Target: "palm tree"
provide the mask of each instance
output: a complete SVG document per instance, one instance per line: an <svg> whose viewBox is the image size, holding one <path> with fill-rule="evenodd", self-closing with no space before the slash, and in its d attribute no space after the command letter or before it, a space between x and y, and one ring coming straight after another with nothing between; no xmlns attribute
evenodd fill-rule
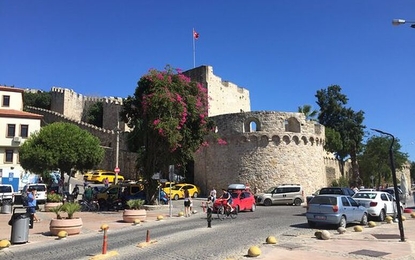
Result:
<svg viewBox="0 0 415 260"><path fill-rule="evenodd" d="M308 120L315 121L316 119L315 117L317 116L318 112L317 110L312 110L312 109L311 105L305 105L298 107L298 113L303 113L305 116L307 121Z"/></svg>

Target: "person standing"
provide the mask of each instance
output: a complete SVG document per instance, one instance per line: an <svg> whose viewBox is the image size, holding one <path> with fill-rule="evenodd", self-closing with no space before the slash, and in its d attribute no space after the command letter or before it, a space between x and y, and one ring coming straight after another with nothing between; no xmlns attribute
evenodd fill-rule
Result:
<svg viewBox="0 0 415 260"><path fill-rule="evenodd" d="M89 201L91 201L93 198L93 190L91 186L89 184L87 188L84 192L84 200Z"/></svg>
<svg viewBox="0 0 415 260"><path fill-rule="evenodd" d="M212 203L216 200L217 194L217 193L214 187L212 187L212 190L210 192L210 199Z"/></svg>
<svg viewBox="0 0 415 260"><path fill-rule="evenodd" d="M36 199L36 189L31 189L27 197L27 213L30 214L30 227L33 228L33 222L40 222L40 219L37 218L35 213L36 213L37 202Z"/></svg>
<svg viewBox="0 0 415 260"><path fill-rule="evenodd" d="M109 180L107 176L104 181L104 184L106 188L109 186Z"/></svg>
<svg viewBox="0 0 415 260"><path fill-rule="evenodd" d="M184 201L185 213L185 217L190 217L190 210L191 200L190 195L188 189L185 188L184 191Z"/></svg>

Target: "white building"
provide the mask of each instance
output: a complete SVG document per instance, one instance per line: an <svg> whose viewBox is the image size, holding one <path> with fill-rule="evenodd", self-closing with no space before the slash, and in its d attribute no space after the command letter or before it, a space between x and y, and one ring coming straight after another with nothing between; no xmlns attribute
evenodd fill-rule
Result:
<svg viewBox="0 0 415 260"><path fill-rule="evenodd" d="M23 97L24 89L15 88L15 87L0 86L0 183L11 183L15 185L19 180L23 178L24 171L19 162L19 146L33 133L40 130L42 115L35 114L23 111Z"/></svg>

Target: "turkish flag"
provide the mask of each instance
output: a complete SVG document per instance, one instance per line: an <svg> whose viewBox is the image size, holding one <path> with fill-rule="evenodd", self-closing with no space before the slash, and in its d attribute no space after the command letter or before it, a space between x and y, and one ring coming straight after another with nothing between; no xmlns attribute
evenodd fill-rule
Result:
<svg viewBox="0 0 415 260"><path fill-rule="evenodd" d="M193 35L194 39L198 39L199 37L199 33L197 33L194 29L193 31Z"/></svg>

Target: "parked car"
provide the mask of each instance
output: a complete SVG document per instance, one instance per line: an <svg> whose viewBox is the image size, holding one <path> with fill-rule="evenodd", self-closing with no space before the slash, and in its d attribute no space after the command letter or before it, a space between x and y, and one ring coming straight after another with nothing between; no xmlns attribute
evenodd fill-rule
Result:
<svg viewBox="0 0 415 260"><path fill-rule="evenodd" d="M231 193L232 199L232 207L235 208L235 209L237 213L241 211L249 211L254 212L256 209L256 204L255 197L252 193L249 188L242 184L232 184L230 185L229 185L227 190ZM216 214L217 210L221 204L218 200L213 203L212 210Z"/></svg>
<svg viewBox="0 0 415 260"><path fill-rule="evenodd" d="M0 203L7 203L11 204L14 203L14 189L12 185L8 184L0 184Z"/></svg>
<svg viewBox="0 0 415 260"><path fill-rule="evenodd" d="M346 187L324 187L326 188L322 188L315 193L310 196L307 196L307 205L313 197L317 195L328 194L339 194L348 196L352 197L355 193L353 190L353 189Z"/></svg>
<svg viewBox="0 0 415 260"><path fill-rule="evenodd" d="M311 200L307 206L306 218L310 227L315 227L317 223L322 224L332 224L338 227L345 227L349 223L355 222L359 222L363 225L366 225L368 221L368 216L367 209L363 206L362 206L351 197L350 196L333 194L331 195L326 194L324 195L318 195L311 199Z"/></svg>
<svg viewBox="0 0 415 260"><path fill-rule="evenodd" d="M302 186L299 184L285 184L273 187L272 187L267 190L263 193L257 194L256 197L256 202L258 205L263 204L261 205L269 206L275 204L286 204L299 206L303 203L304 197Z"/></svg>
<svg viewBox="0 0 415 260"><path fill-rule="evenodd" d="M22 190L21 196L22 198L23 205L27 205L27 196L29 191L33 189L36 189L36 198L37 204L45 204L46 202L46 198L47 188L46 184L41 183L37 183L35 184L26 184Z"/></svg>
<svg viewBox="0 0 415 260"><path fill-rule="evenodd" d="M115 177L115 172L109 171L94 171L94 172L91 178L91 182L98 183L104 183L105 179L108 178L109 182L110 183L114 183ZM118 182L122 182L124 179L124 177L122 175L118 174L117 177Z"/></svg>
<svg viewBox="0 0 415 260"><path fill-rule="evenodd" d="M385 221L386 214L396 218L397 215L396 204L391 194L386 192L376 191L370 191L368 192L364 191L362 192L358 192L352 196L359 204L367 208L368 216L373 218L374 217L379 219L379 221ZM402 211L403 213L403 206Z"/></svg>
<svg viewBox="0 0 415 260"><path fill-rule="evenodd" d="M189 192L189 195L192 197L197 198L200 193L200 188L193 184L181 183L182 184L177 184L173 187L172 187L171 191L167 190L167 192L165 189L166 194L171 198L175 200L177 200L183 198L184 198L184 191L186 188Z"/></svg>
<svg viewBox="0 0 415 260"><path fill-rule="evenodd" d="M105 208L109 206L113 201L120 200L125 204L127 200L135 199L139 199L146 200L146 194L143 188L144 188L142 184L118 184L116 185L112 185L100 192L95 195L95 198L98 202L100 204L100 208Z"/></svg>
<svg viewBox="0 0 415 260"><path fill-rule="evenodd" d="M392 195L394 199L395 197L395 191L393 187L388 187L390 188L383 189L380 191L386 192ZM398 192L400 201L403 201L404 199L404 195L401 189L399 187L397 188Z"/></svg>

